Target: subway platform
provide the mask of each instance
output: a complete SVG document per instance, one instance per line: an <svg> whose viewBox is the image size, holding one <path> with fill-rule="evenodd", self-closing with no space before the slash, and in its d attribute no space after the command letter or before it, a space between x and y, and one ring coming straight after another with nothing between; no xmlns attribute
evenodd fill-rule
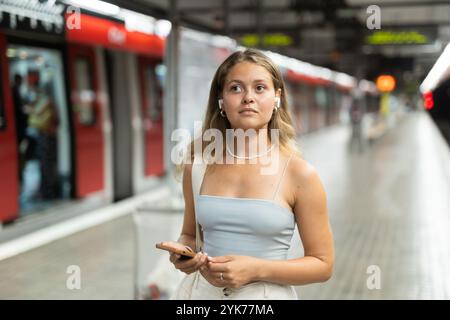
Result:
<svg viewBox="0 0 450 320"><path fill-rule="evenodd" d="M348 127L339 125L302 137L300 143L304 156L318 171L327 192L329 211L336 249L336 261L333 277L326 283L295 287L300 299L450 299L450 279L447 275L450 265L450 149L433 123L424 112L408 113L373 143L364 145L361 151L349 148L350 131ZM122 204L122 211L99 223L86 224L84 229L77 229L70 234L16 255L12 253L10 243L0 244L0 255L8 249L10 253L0 260L0 299L135 299L136 264L145 259L150 271L166 253L151 249L146 257L136 257L136 229L131 207L142 204L146 197L155 198L167 193L167 185L157 189L133 202L115 204L109 209L101 209L104 214ZM182 214L155 217L145 237L150 249L157 242L175 237L181 225ZM80 268L81 289L69 289L67 283L70 273L68 268L74 265ZM294 238L291 252L292 256L302 256L302 250L299 239Z"/></svg>

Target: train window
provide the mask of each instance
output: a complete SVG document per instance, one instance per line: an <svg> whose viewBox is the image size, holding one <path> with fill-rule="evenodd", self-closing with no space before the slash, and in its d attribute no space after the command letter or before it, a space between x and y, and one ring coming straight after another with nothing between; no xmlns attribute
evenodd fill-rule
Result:
<svg viewBox="0 0 450 320"><path fill-rule="evenodd" d="M155 68L155 76L156 80L155 83L157 88L157 92L156 101L155 107L158 119L161 119L162 115L163 103L163 89L165 78L166 72L166 68L164 64L157 64Z"/></svg>
<svg viewBox="0 0 450 320"><path fill-rule="evenodd" d="M5 127L6 129L6 120L4 104L3 85L1 79L0 82L0 130L3 130ZM1 69L0 67L0 75L2 74Z"/></svg>
<svg viewBox="0 0 450 320"><path fill-rule="evenodd" d="M318 87L315 92L315 98L318 105L318 106L322 108L326 108L328 104L328 99L326 89L325 89L322 87Z"/></svg>
<svg viewBox="0 0 450 320"><path fill-rule="evenodd" d="M162 86L164 79L165 73L165 69L164 65L160 64L155 66L151 64L146 64L144 71L144 81L146 100L145 112L147 117L152 121L157 121L161 120L162 114L162 105L163 101L162 90Z"/></svg>
<svg viewBox="0 0 450 320"><path fill-rule="evenodd" d="M79 115L79 120L80 124L87 126L91 126L95 124L96 120L95 103L96 95L95 91L93 87L92 78L92 66L90 62L87 58L82 57L78 57L75 62L76 76L77 100L76 98L75 109Z"/></svg>

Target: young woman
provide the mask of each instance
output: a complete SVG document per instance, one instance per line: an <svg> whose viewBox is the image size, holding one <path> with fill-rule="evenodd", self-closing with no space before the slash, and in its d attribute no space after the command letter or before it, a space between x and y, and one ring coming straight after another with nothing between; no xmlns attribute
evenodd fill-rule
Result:
<svg viewBox="0 0 450 320"><path fill-rule="evenodd" d="M183 189L185 204L185 216L180 238L171 245L195 247L196 221L202 226L203 252L198 252L195 257L188 260L181 259L178 254L171 254L170 259L177 269L188 274L196 272L196 281L191 299L297 299L293 286L326 281L332 276L334 257L332 234L329 223L324 189L314 168L302 159L295 146L295 134L288 111L285 86L279 70L269 58L257 50L248 49L234 53L225 60L217 70L212 82L203 130L216 129L223 133L222 150L216 153L227 158L222 162L208 164L195 204L191 183L192 165L186 163L183 168ZM304 250L304 258L286 259L295 227L297 223ZM241 144L237 135L232 136L234 140L227 139L227 129L256 132L244 137L245 143ZM274 169L268 174L262 170L268 164ZM190 160L193 160L194 148L191 148ZM279 134L274 136L270 133L275 131ZM209 143L202 141L203 147ZM257 145L256 152L252 145Z"/></svg>

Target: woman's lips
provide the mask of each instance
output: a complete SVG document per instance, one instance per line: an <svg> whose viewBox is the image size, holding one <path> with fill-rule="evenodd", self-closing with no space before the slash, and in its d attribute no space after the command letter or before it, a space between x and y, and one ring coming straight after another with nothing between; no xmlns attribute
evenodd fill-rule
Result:
<svg viewBox="0 0 450 320"><path fill-rule="evenodd" d="M249 114L256 114L257 112L256 110L252 109L246 109L242 110L238 113L246 115Z"/></svg>

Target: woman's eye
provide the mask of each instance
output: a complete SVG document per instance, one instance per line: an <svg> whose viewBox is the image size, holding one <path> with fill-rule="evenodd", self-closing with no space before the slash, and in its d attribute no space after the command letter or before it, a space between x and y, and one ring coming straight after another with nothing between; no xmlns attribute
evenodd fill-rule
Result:
<svg viewBox="0 0 450 320"><path fill-rule="evenodd" d="M265 88L263 85L259 85L256 87L256 91L258 92L262 92Z"/></svg>
<svg viewBox="0 0 450 320"><path fill-rule="evenodd" d="M242 89L238 86L237 85L233 86L230 88L232 92L240 92L241 90Z"/></svg>

